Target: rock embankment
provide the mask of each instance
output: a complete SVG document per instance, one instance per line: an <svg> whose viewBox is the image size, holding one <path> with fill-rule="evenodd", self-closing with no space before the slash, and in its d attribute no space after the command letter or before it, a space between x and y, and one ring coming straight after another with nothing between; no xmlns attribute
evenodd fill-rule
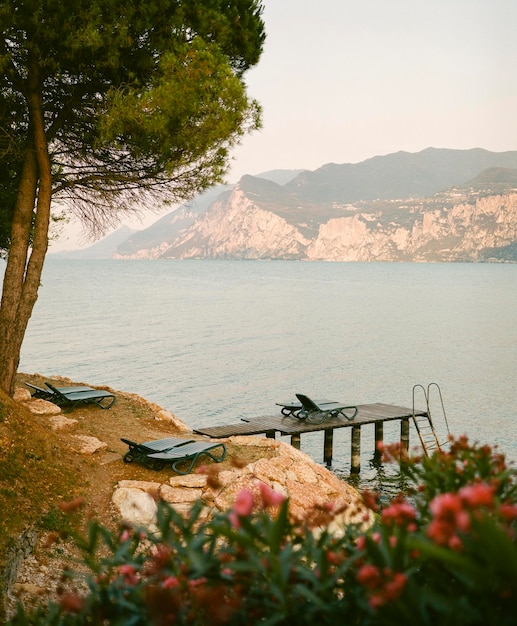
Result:
<svg viewBox="0 0 517 626"><path fill-rule="evenodd" d="M167 502L181 514L187 514L195 501L201 500L204 506L203 514L206 519L216 512L230 509L238 493L246 489L258 494L262 483L289 498L290 514L294 519L304 519L309 511L332 503L341 513L331 521L331 532L340 533L348 523L370 524L373 513L363 505L361 496L356 490L302 452L282 441L258 437L231 437L223 440L228 450L225 460L219 464L211 463L196 468L190 475L180 476L167 471L156 472L131 464L127 465L121 460L128 447L120 442L121 431L140 441L179 435L196 436L185 424L170 412L135 395L117 391L117 403L107 412L93 406L75 410L70 415L63 415L60 408L50 402L33 399L27 389L17 388L14 399L42 421L49 438L75 455L84 474L85 492L96 510L107 513L106 517L115 523L123 521L151 528L155 525L158 501ZM12 611L18 599L28 606L44 598L55 598L62 583L61 573L65 567L73 566L73 548L65 543L49 547L43 532L34 534L31 529L31 550L18 550L8 566L10 572L5 605ZM61 379L63 383L74 384L68 379ZM27 527L32 527L33 520L27 520Z"/></svg>
<svg viewBox="0 0 517 626"><path fill-rule="evenodd" d="M211 472L196 473L185 476L171 476L166 482L123 480L118 482L114 489L113 502L124 520L152 527L156 519L157 501L167 502L181 513L187 513L195 501L201 499L205 505L206 518L214 511L224 511L231 508L236 496L240 491L249 490L259 495L260 483L268 485L275 491L289 498L289 509L292 520L303 520L311 509L331 503L335 508L344 511L332 521L332 532L340 532L348 523L362 523L370 521L371 512L365 508L356 490L338 478L331 472L315 462L304 453L283 442L260 437L238 437L224 439L228 447L237 446L262 447L274 450L274 456L260 459L247 465L217 472L216 476Z"/></svg>
<svg viewBox="0 0 517 626"><path fill-rule="evenodd" d="M158 500L165 501L185 515L196 500L201 499L205 505L207 517L214 510L222 511L230 509L237 494L246 489L258 492L261 482L289 498L291 517L301 520L310 508L331 502L345 513L333 523L337 526L366 519L369 514L356 490L327 469L313 461L308 455L282 441L256 436L237 436L220 440L226 444L230 460L237 448L239 463L218 471L216 481L208 471L192 473L186 476L170 476L167 472L149 473L153 480L135 480L129 477L113 484L112 502L122 520L138 524L154 525ZM40 415L48 415L50 429L68 434L70 448L82 455L99 455L108 452L108 443L92 434L77 434L73 431L80 421L61 414L61 409L52 403L41 399L33 399L27 389L18 388L14 397L31 411ZM192 435L192 431L173 414L153 404L155 420L168 421L175 432ZM147 401L137 396L132 396L133 400L141 404ZM114 454L110 459L121 461L121 455ZM241 460L250 458L259 459L248 463ZM209 469L214 471L218 467L210 463ZM255 453L248 453L253 447Z"/></svg>

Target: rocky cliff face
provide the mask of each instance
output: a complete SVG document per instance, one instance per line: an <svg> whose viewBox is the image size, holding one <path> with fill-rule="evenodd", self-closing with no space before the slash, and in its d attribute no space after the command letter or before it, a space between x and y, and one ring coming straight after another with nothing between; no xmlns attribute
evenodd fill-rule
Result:
<svg viewBox="0 0 517 626"><path fill-rule="evenodd" d="M131 245L119 246L117 258L228 259L285 259L339 261L462 261L497 260L517 261L517 153L489 153L483 150L457 151L428 149L417 154L398 153L372 159L357 165L329 165L312 172L301 172L286 183L260 177L244 176L238 184L226 189L198 212L180 220L172 214L157 224L157 228L132 236Z"/></svg>
<svg viewBox="0 0 517 626"><path fill-rule="evenodd" d="M426 210L425 206L413 213L412 224L408 225L400 222L382 220L382 214L360 213L350 217L332 219L320 226L318 236L307 248L306 255L309 260L358 261L478 261L486 248L501 248L517 240L517 193L476 199L473 203L462 203Z"/></svg>
<svg viewBox="0 0 517 626"><path fill-rule="evenodd" d="M482 259L484 250L502 248L517 241L517 193L474 198L468 202L461 199L455 203L448 197L437 200L405 202L396 201L371 203L367 206L349 205L342 209L343 215L323 221L313 234L307 223L292 224L284 217L263 208L249 197L237 186L228 198L217 202L190 228L180 235L162 254L162 258L233 259L289 259L339 261L476 261ZM156 250L149 250L150 257L156 255Z"/></svg>
<svg viewBox="0 0 517 626"><path fill-rule="evenodd" d="M163 258L258 259L264 258L287 259L299 259L306 257L305 250L311 241L303 236L296 227L288 223L285 219L271 211L265 210L259 206L237 186L228 198L215 202L207 212L163 254Z"/></svg>

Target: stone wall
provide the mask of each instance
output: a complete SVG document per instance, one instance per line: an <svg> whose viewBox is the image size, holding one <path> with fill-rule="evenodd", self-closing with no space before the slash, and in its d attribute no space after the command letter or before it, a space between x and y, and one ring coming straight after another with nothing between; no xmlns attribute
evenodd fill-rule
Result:
<svg viewBox="0 0 517 626"><path fill-rule="evenodd" d="M0 583L1 600L0 607L7 607L8 603L12 601L12 597L14 586L17 580L19 570L25 559L31 554L35 547L38 540L38 533L34 527L30 524L21 534L7 551L5 558L5 564ZM2 620L7 618L5 614L0 616Z"/></svg>

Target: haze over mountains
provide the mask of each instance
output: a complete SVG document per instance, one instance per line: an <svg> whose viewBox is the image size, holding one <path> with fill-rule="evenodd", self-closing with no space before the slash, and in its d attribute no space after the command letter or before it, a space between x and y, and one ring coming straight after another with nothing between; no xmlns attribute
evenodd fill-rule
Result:
<svg viewBox="0 0 517 626"><path fill-rule="evenodd" d="M121 237L119 232L84 250L58 254L62 257L140 259L162 258L183 259L279 259L357 261L517 261L517 151L496 153L481 149L457 150L429 148L418 153L401 152L372 158L357 164L328 164L314 171L274 171L255 176L245 176L235 185L216 187L163 217L146 229Z"/></svg>

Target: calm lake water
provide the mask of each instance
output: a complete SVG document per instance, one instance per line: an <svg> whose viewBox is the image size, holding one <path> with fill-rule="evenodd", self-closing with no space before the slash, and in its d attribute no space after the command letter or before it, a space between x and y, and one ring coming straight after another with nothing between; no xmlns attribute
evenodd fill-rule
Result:
<svg viewBox="0 0 517 626"><path fill-rule="evenodd" d="M437 383L441 389L451 431L485 443L495 444L513 460L517 459L515 375L517 371L517 264L318 263L270 261L103 261L63 260L48 258L38 300L27 333L20 366L22 372L67 376L77 381L138 393L170 410L191 427L233 423L242 417L276 413L276 401L293 398L295 392L354 404L382 402L413 406L413 385ZM335 431L334 469L347 473L350 461L350 428ZM302 437L302 450L322 462L322 432ZM364 427L362 469L367 467L373 451L373 427ZM398 424L385 425L385 440L398 440ZM431 403L436 422L442 422L439 402ZM419 393L416 407L425 407Z"/></svg>

